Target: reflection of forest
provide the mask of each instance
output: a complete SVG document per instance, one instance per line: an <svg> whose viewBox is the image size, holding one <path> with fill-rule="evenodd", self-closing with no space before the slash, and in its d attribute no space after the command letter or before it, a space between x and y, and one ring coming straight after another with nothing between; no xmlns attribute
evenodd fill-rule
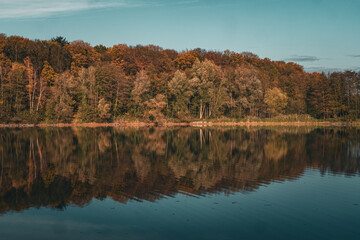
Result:
<svg viewBox="0 0 360 240"><path fill-rule="evenodd" d="M186 128L163 129L159 128L129 129L103 128L48 128L40 129L39 128L3 130L0 134L0 212L25 209L31 207L49 206L61 208L70 203L82 206L95 198L101 199L108 196L117 201L125 202L129 199L154 201L164 195L172 195L178 192L196 194L220 191L252 191L262 184L266 184L271 181L297 178L309 167L316 168L323 172L328 171L346 174L358 174L360 167L360 129L323 129L289 128L267 129L216 128L212 129Z"/></svg>

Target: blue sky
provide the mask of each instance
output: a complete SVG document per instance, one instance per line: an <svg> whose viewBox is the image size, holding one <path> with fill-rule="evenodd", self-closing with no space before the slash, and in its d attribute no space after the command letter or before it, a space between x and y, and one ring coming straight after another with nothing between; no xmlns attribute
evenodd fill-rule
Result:
<svg viewBox="0 0 360 240"><path fill-rule="evenodd" d="M153 44L177 50L193 49L198 47L210 50L217 50L222 51L227 49L239 52L248 51L258 54L261 58L268 57L274 60L294 61L304 66L307 71L314 71L343 70L348 69L360 71L360 0L304 0L300 1L290 0L178 0L169 1L161 0L42 0L0 0L0 32L10 35L18 35L34 39L48 39L52 37L61 35L71 41L76 40L83 40L95 45L102 43L108 47L122 42L131 45L144 44Z"/></svg>

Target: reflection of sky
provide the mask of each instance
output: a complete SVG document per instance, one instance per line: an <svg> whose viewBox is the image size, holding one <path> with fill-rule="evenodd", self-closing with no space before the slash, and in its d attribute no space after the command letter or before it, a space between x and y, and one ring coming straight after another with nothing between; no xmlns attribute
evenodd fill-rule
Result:
<svg viewBox="0 0 360 240"><path fill-rule="evenodd" d="M196 197L191 197L179 194L174 197L166 197L155 202L145 202L130 201L125 204L115 202L108 198L103 201L94 200L87 206L83 208L71 206L62 211L45 208L27 210L20 213L13 212L0 216L0 231L2 239L156 239L357 239L360 233L358 226L360 222L360 202L359 176L347 177L342 175L326 174L320 174L318 170L307 170L302 177L296 180L277 182L262 186L254 192L242 193L219 193Z"/></svg>
<svg viewBox="0 0 360 240"><path fill-rule="evenodd" d="M158 0L113 0L109 1L101 0L66 0L62 1L52 0L0 0L0 31L10 35L21 35L32 38L48 39L54 36L61 35L66 37L70 40L82 39L94 45L102 43L108 46L118 43L126 43L131 45L142 44L154 44L178 50L189 49L199 47L211 50L218 50L251 51L262 57L268 57L275 60L295 61L305 66L309 70L348 69L360 70L360 32L357 28L360 24L360 1L356 0L305 0L301 1L289 0L176 0L172 1Z"/></svg>

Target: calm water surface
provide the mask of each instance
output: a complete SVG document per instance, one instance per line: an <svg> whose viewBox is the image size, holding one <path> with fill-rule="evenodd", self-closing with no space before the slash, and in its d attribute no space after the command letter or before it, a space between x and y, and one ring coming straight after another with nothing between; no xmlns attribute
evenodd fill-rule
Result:
<svg viewBox="0 0 360 240"><path fill-rule="evenodd" d="M193 128L151 128L129 129L103 128L32 128L28 129L0 129L0 239L247 239L360 239L360 130L349 128L274 128L270 129L250 128L211 128L207 129Z"/></svg>

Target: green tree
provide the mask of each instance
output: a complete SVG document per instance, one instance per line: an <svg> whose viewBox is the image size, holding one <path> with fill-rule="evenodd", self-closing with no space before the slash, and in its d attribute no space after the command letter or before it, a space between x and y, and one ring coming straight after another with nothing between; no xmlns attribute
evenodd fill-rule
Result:
<svg viewBox="0 0 360 240"><path fill-rule="evenodd" d="M310 77L309 85L307 91L307 107L308 111L311 115L315 117L320 117L327 118L330 116L331 110L335 111L335 108L331 109L331 105L335 103L332 101L330 83L327 77L323 74L313 73ZM335 105L332 106L335 107Z"/></svg>
<svg viewBox="0 0 360 240"><path fill-rule="evenodd" d="M111 107L109 103L108 104L104 98L101 98L99 101L97 108L97 112L100 120L102 121L106 121L110 120L111 115L110 112Z"/></svg>
<svg viewBox="0 0 360 240"><path fill-rule="evenodd" d="M237 67L234 74L233 81L228 85L232 88L230 92L231 96L230 103L231 107L235 108L238 116L247 115L258 115L259 110L259 106L263 98L263 90L262 86L258 73L254 68L250 66L243 65Z"/></svg>
<svg viewBox="0 0 360 240"><path fill-rule="evenodd" d="M69 45L70 44L65 37L59 36L56 37L52 38L51 37L50 41L55 42L59 44L63 47L66 45Z"/></svg>
<svg viewBox="0 0 360 240"><path fill-rule="evenodd" d="M146 71L142 70L136 76L135 82L134 83L134 87L131 93L133 102L136 110L135 111L135 112L138 116L143 109L143 103L150 99L150 79L147 74Z"/></svg>
<svg viewBox="0 0 360 240"><path fill-rule="evenodd" d="M9 104L6 100L6 85L8 82L8 76L11 70L12 64L10 60L2 53L0 51L0 90L1 88L0 97L0 119L7 119L11 114L9 107L8 109ZM2 36L0 33L0 37Z"/></svg>
<svg viewBox="0 0 360 240"><path fill-rule="evenodd" d="M39 83L39 90L36 111L39 111L39 109L45 106L46 99L50 97L49 95L53 91L49 90L54 87L55 83L55 79L57 75L51 66L47 61L45 61L41 73Z"/></svg>
<svg viewBox="0 0 360 240"><path fill-rule="evenodd" d="M61 74L57 75L54 86L51 89L51 94L47 104L46 105L46 113L48 121L65 122L70 122L73 118L74 114L74 110L73 106L75 102L73 98L74 94L74 90L77 85L73 76L67 71Z"/></svg>
<svg viewBox="0 0 360 240"><path fill-rule="evenodd" d="M111 102L113 115L116 116L128 112L129 108L131 88L129 78L124 73L120 65L112 63L110 64L104 64L96 66L96 86L98 95L104 97L107 102Z"/></svg>
<svg viewBox="0 0 360 240"><path fill-rule="evenodd" d="M172 111L176 112L175 113L175 117L182 118L188 114L189 110L190 99L193 94L189 80L184 72L183 72L179 70L177 72L176 70L174 77L169 81L168 86L172 103Z"/></svg>
<svg viewBox="0 0 360 240"><path fill-rule="evenodd" d="M36 74L34 70L34 68L29 57L28 57L24 59L24 63L26 68L26 73L27 83L28 83L26 87L27 87L29 102L30 113L34 111L35 101L35 95L37 87Z"/></svg>
<svg viewBox="0 0 360 240"><path fill-rule="evenodd" d="M157 94L155 98L151 99L148 101L144 102L144 103L146 110L145 115L147 119L153 122L160 123L164 121L165 119L164 113L163 113L167 105L165 96L161 94Z"/></svg>
<svg viewBox="0 0 360 240"><path fill-rule="evenodd" d="M98 116L97 115L97 108L98 100L99 96L96 90L96 79L95 74L96 70L95 67L91 67L87 68L83 68L79 69L78 74L77 80L79 84L77 88L78 98L82 100L79 104L78 112L76 117L80 120L84 122L89 122L96 121Z"/></svg>
<svg viewBox="0 0 360 240"><path fill-rule="evenodd" d="M212 62L208 60L203 61L205 62L196 61L193 66L190 72L191 74L191 78L190 83L191 89L194 94L192 98L192 106L198 113L200 120L204 117L215 117L219 115L221 111L221 109L225 104L227 100L226 90L225 85L225 80L221 68L217 66Z"/></svg>
<svg viewBox="0 0 360 240"><path fill-rule="evenodd" d="M12 68L10 73L9 74L7 84L6 83L7 100L10 105L12 112L16 114L17 116L22 111L26 109L26 106L28 102L26 84L27 86L26 68L25 66L19 63L16 62L12 64Z"/></svg>

